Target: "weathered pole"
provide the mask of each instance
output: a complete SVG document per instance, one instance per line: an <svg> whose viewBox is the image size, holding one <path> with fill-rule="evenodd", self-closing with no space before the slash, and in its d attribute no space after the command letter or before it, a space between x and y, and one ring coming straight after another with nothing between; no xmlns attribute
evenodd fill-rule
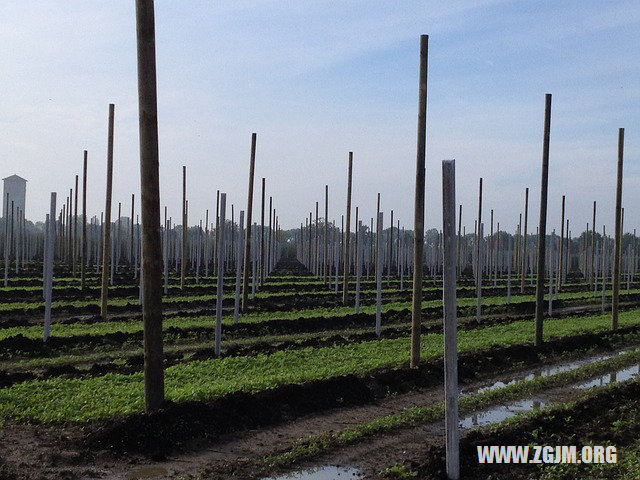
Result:
<svg viewBox="0 0 640 480"><path fill-rule="evenodd" d="M456 258L458 273L461 274L463 269L461 263L461 257L460 259L461 251L461 246L462 216L462 204L459 205L458 228L457 237L456 250L457 248L456 254Z"/></svg>
<svg viewBox="0 0 640 480"><path fill-rule="evenodd" d="M593 206L592 233L591 237L591 260L590 283L590 287L593 288L594 284L597 280L595 274L595 254L596 250L595 243L596 223L595 225L596 215L596 202L594 199ZM586 264L585 267L586 270Z"/></svg>
<svg viewBox="0 0 640 480"><path fill-rule="evenodd" d="M564 259L564 246L565 224L565 195L562 195L561 220L561 225L560 248L560 256L558 269L557 276L557 280L558 290L561 286L563 281Z"/></svg>
<svg viewBox="0 0 640 480"><path fill-rule="evenodd" d="M44 256L47 259L45 267L44 283L45 297L45 315L44 324L43 341L47 341L49 337L50 333L52 298L52 285L54 261L54 247L56 231L56 222L55 218L56 202L56 193L52 191L50 203L50 212L47 216L48 224L48 236L46 240L46 251ZM7 221L5 217L5 222Z"/></svg>
<svg viewBox="0 0 640 480"><path fill-rule="evenodd" d="M169 222L167 218L167 205L164 208L164 236L163 255L164 259L163 266L163 274L164 278L163 289L164 294L168 294L168 282L169 260L169 234L170 226Z"/></svg>
<svg viewBox="0 0 640 480"><path fill-rule="evenodd" d="M428 55L428 35L420 35L419 95L418 112L417 147L415 195L414 216L414 244L412 310L411 346L410 364L412 368L417 367L420 361L420 342L423 266L424 236L425 186L426 126L427 91Z"/></svg>
<svg viewBox="0 0 640 480"><path fill-rule="evenodd" d="M528 213L528 205L529 189L530 188L526 187L525 192L525 201L524 224L524 234L522 240L521 278L520 292L524 295L525 287L525 282L527 262L527 235Z"/></svg>
<svg viewBox="0 0 640 480"><path fill-rule="evenodd" d="M443 305L444 327L444 365L445 387L445 421L446 443L446 472L449 479L458 480L460 475L459 458L458 380L457 357L457 323L456 300L456 259L455 204L455 160L442 161L443 209Z"/></svg>
<svg viewBox="0 0 640 480"><path fill-rule="evenodd" d="M550 135L551 113L551 103L552 95L548 93L545 96L545 111L542 166L541 181L540 216L539 218L537 256L536 304L535 313L535 346L541 346L543 342L544 289L546 237L547 204L548 182L549 152Z"/></svg>
<svg viewBox="0 0 640 480"><path fill-rule="evenodd" d="M269 218L268 229L267 236L268 234L267 243L267 254L266 271L266 275L270 274L271 268L271 259L272 261L271 253L272 241L271 237L271 233L275 224L275 217L273 216L272 201L272 196L269 196ZM317 208L316 209L316 251L317 249L317 227L318 221ZM317 258L317 251L316 253L316 260ZM315 206L317 207L317 201Z"/></svg>
<svg viewBox="0 0 640 480"><path fill-rule="evenodd" d="M88 153L86 149L84 152L83 165L83 182L82 205L82 228L81 261L80 269L81 279L81 290L85 290L85 265L87 257L87 231L86 218L87 212L86 208L87 192L87 159Z"/></svg>
<svg viewBox="0 0 640 480"><path fill-rule="evenodd" d="M352 183L353 152L349 152L348 178L347 195L346 218L346 227L344 231L344 236L343 243L344 241L343 282L343 304L347 305L348 299L349 262L350 260L349 253L350 229L351 207Z"/></svg>
<svg viewBox="0 0 640 480"><path fill-rule="evenodd" d="M251 238L252 216L253 194L254 173L255 165L256 141L257 134L252 132L252 138L250 160L248 195L246 230L245 229L243 276L242 301L242 312L244 313L247 307L249 291L249 272L251 265Z"/></svg>
<svg viewBox="0 0 640 480"><path fill-rule="evenodd" d="M327 282L328 250L328 185L325 185L325 204L324 227L324 237L323 260L323 284L326 286Z"/></svg>
<svg viewBox="0 0 640 480"><path fill-rule="evenodd" d="M356 278L355 301L355 312L356 314L360 313L360 291L361 287L362 265L364 245L363 244L363 234L362 221L357 222L356 239L357 239L356 244Z"/></svg>
<svg viewBox="0 0 640 480"><path fill-rule="evenodd" d="M383 212L378 212L376 234L376 261L377 265L376 272L376 326L375 328L377 337L380 337L381 333L381 305L382 273L383 264L382 261L382 240L383 218Z"/></svg>
<svg viewBox="0 0 640 480"><path fill-rule="evenodd" d="M243 258L244 244L243 246L244 220L244 211L241 209L239 219L239 235L237 245L236 278L235 293L234 316L234 324L237 324L239 319L240 302L241 292L241 275Z"/></svg>
<svg viewBox="0 0 640 480"><path fill-rule="evenodd" d="M111 214L112 192L113 160L114 124L114 104L109 104L108 139L106 197L103 228L102 274L101 295L101 316L103 320L107 320L107 311L108 291L110 262L110 253L111 247L110 243L111 231Z"/></svg>
<svg viewBox="0 0 640 480"><path fill-rule="evenodd" d="M611 323L611 330L616 331L618 327L618 310L620 283L621 255L622 245L622 195L623 163L624 133L624 128L619 128L618 145L617 179L616 194L615 229L614 259L613 268L612 316Z"/></svg>
<svg viewBox="0 0 640 480"><path fill-rule="evenodd" d="M260 264L259 273L260 281L259 283L261 286L264 281L265 276L264 269L264 257L265 259L264 250L264 238L265 216L265 179L263 176L262 181L262 191L261 214L261 223L260 246ZM311 259L309 259L309 263L311 263Z"/></svg>
<svg viewBox="0 0 640 480"><path fill-rule="evenodd" d="M479 180L478 211L478 216L477 221L478 227L478 231L476 249L476 292L477 296L476 307L476 318L477 322L481 322L481 310L482 288L482 253L483 231L481 219L482 215L482 184L483 180L481 176Z"/></svg>
<svg viewBox="0 0 640 480"><path fill-rule="evenodd" d="M160 226L160 207L157 106L154 10L153 0L136 0L138 73L141 192L142 239L141 270L141 284L143 300L144 364L145 411L150 412L158 410L164 402L164 384L162 330L162 250Z"/></svg>
<svg viewBox="0 0 640 480"><path fill-rule="evenodd" d="M72 266L72 270L74 278L77 272L78 240L78 228L77 230L78 222L78 190L79 176L75 174L74 204L73 231Z"/></svg>
<svg viewBox="0 0 640 480"><path fill-rule="evenodd" d="M186 166L183 166L183 188L182 211L182 226L181 259L180 288L184 289L185 278L186 274L187 252L187 211L186 188Z"/></svg>
<svg viewBox="0 0 640 480"><path fill-rule="evenodd" d="M218 236L219 246L217 253L218 257L217 266L217 281L216 304L216 318L215 341L215 356L219 357L221 353L222 314L223 302L224 267L225 232L226 198L226 193L221 193L220 198L220 231Z"/></svg>
<svg viewBox="0 0 640 480"><path fill-rule="evenodd" d="M136 267L134 260L134 205L135 195L136 194L132 193L131 200L131 207L130 226L130 230L129 261L131 267L133 265L135 271Z"/></svg>

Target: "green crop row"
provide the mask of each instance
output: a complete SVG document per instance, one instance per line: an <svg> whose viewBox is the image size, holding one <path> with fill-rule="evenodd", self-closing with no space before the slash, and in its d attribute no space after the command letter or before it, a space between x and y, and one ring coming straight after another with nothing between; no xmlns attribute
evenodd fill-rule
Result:
<svg viewBox="0 0 640 480"><path fill-rule="evenodd" d="M385 339L331 347L280 351L267 355L227 357L218 359L188 362L167 368L165 374L166 397L174 402L207 401L236 391L255 392L288 384L296 384L348 374L361 375L380 368L397 368L407 363L411 339L405 338ZM24 382L0 390L0 415L44 421L81 421L110 418L142 411L144 406L143 395L143 374L115 374L83 379L56 378ZM520 321L507 324L459 332L459 352L484 351L497 347L531 344L534 332L533 321ZM567 337L587 333L603 332L609 330L609 314L591 317L575 317L545 320L545 337ZM424 359L440 358L443 353L443 335L429 334L422 337L421 350ZM620 313L619 326L640 325L640 309Z"/></svg>

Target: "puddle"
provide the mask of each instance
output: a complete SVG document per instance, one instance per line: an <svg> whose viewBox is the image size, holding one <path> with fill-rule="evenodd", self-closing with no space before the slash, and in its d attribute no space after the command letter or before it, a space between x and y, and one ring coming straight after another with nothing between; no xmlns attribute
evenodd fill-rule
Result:
<svg viewBox="0 0 640 480"><path fill-rule="evenodd" d="M295 472L281 476L264 478L261 480L337 480L360 479L361 477L358 469L348 467L327 466L309 470Z"/></svg>
<svg viewBox="0 0 640 480"><path fill-rule="evenodd" d="M522 401L514 402L507 405L493 407L493 408L467 416L461 420L459 424L461 429L469 429L503 421L514 416L519 413L527 412L545 407L545 402L538 400L524 400Z"/></svg>
<svg viewBox="0 0 640 480"><path fill-rule="evenodd" d="M611 359L613 357L637 350L636 348L622 350L616 353L598 355L587 359L582 359L565 363L541 368L527 374L516 375L507 381L495 381L494 383L488 384L474 390L464 391L460 392L462 396L473 394L481 393L502 388L506 386L514 384L521 381L531 380L538 377L545 377L568 371L574 370L582 366L600 361Z"/></svg>
<svg viewBox="0 0 640 480"><path fill-rule="evenodd" d="M612 372L591 380L573 386L573 388L581 389L585 389L607 385L611 383L626 381L636 377L640 372L640 364L632 366L613 372Z"/></svg>

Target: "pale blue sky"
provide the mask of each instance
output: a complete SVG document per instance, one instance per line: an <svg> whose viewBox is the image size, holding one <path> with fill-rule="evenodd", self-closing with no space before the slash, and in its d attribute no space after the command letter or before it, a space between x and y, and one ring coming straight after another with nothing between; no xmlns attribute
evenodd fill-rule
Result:
<svg viewBox="0 0 640 480"><path fill-rule="evenodd" d="M284 227L296 227L323 197L325 183L330 189L330 221L344 212L348 150L354 151L354 200L367 220L373 213L377 191L381 193L386 222L391 208L403 225L412 228L415 167L419 34L430 34L426 225L441 227L441 159L456 158L458 199L464 206L463 223L472 229L477 210L477 177L484 176L484 217L488 223L491 207L502 227L512 231L523 208L524 188L530 186L530 218L537 224L545 92L553 93L550 171L549 227L559 228L560 196L567 193L567 210L574 232L590 221L592 200L600 203L598 223L612 224L618 127L626 127L624 202L626 227L640 226L639 136L640 88L640 2L634 1L296 1L156 1L156 15L162 203L175 218L180 210L182 164L187 165L191 224L204 217L205 208L215 209L215 190L227 191L228 202L245 209L251 131L258 133L255 196L264 175ZM114 215L120 200L128 213L131 192L139 193L138 143L134 0L3 1L0 5L0 79L0 176L16 173L28 179L27 215L32 219L44 219L50 191L57 191L64 201L76 173L81 173L82 149L89 149L89 214L98 214L104 207L108 103L116 103L114 187Z"/></svg>

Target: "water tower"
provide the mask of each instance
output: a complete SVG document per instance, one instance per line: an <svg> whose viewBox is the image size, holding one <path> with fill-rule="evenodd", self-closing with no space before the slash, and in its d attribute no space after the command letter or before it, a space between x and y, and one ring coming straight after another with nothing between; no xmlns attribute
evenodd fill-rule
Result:
<svg viewBox="0 0 640 480"><path fill-rule="evenodd" d="M9 210L9 216L11 213L11 202L13 201L14 214L15 216L18 208L23 213L25 208L26 186L27 180L19 176L14 174L3 179L3 194L2 198L3 210L3 218L7 218L7 207ZM7 193L8 195L8 203L7 200Z"/></svg>

